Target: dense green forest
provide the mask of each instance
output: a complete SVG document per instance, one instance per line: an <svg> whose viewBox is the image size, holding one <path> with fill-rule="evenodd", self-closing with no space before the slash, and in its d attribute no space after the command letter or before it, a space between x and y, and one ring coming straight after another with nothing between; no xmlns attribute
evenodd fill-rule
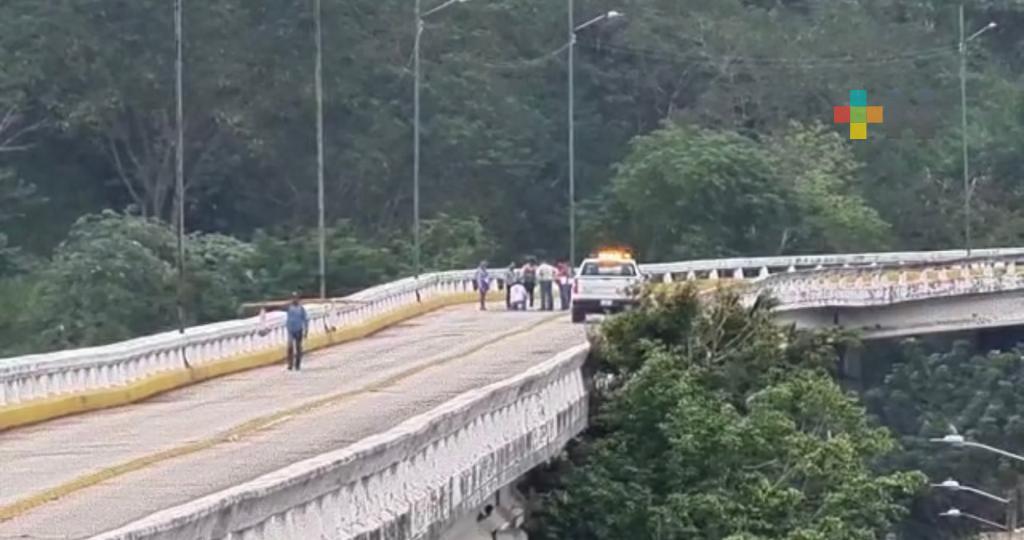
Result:
<svg viewBox="0 0 1024 540"><path fill-rule="evenodd" d="M648 261L697 257L857 250L951 248L963 244L956 3L946 0L598 0L576 3L579 23L612 9L627 15L582 29L576 50L577 187L581 251L601 241L628 242ZM0 318L0 349L8 353L96 343L173 325L173 256L167 231L156 230L172 218L175 141L173 2L151 0L11 0L0 7L0 297L7 308ZM191 236L188 323L226 316L243 300L316 289L316 196L313 15L311 2L286 0L274 4L217 0L186 3L184 17L186 226ZM566 5L545 0L459 2L426 20L423 38L422 208L429 225L424 263L433 268L532 255L567 256L568 236ZM337 295L411 270L413 1L409 0L324 0L326 181L330 292ZM1018 83L1024 10L1012 2L980 1L967 5L968 32L995 20L999 26L969 43L967 80L976 245L1018 245L1024 222L1018 203L1023 98ZM831 125L831 106L842 105L855 87L886 108L885 123L871 126L868 141L848 141L845 126Z"/></svg>

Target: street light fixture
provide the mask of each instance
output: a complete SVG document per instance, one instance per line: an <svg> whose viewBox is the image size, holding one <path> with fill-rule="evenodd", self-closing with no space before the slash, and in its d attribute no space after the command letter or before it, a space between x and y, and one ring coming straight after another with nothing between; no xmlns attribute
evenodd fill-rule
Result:
<svg viewBox="0 0 1024 540"><path fill-rule="evenodd" d="M935 486L958 491L966 491L980 495L1007 505L1007 525L1003 528L1007 530L1015 530L1017 526L1017 519L1020 499L1019 490L1013 490L1009 498L1000 497L977 489L964 486L951 479ZM957 448L974 448L983 450L1019 461L1024 461L1024 456L984 444L968 440L960 434L956 433L954 428L954 432L940 438L932 438L931 441L950 445ZM976 516L966 515L973 520ZM990 524L992 522L984 521Z"/></svg>
<svg viewBox="0 0 1024 540"><path fill-rule="evenodd" d="M959 26L960 40L959 44L960 66L960 82L961 104L963 168L964 200L964 209L965 213L964 234L966 254L970 256L972 247L971 228L971 200L972 190L969 177L967 129L966 94L966 44L989 30L996 28L997 24L992 21L968 37L964 37L965 32L964 25L964 7L962 3L959 8Z"/></svg>
<svg viewBox="0 0 1024 540"><path fill-rule="evenodd" d="M569 160L569 193L570 267L575 268L576 243L575 176L575 80L574 71L576 38L579 31L603 21L623 17L623 13L613 10L607 12L584 23L577 25L575 21L574 0L568 0L568 21L569 39L568 62L568 121L569 125L568 134Z"/></svg>
<svg viewBox="0 0 1024 540"><path fill-rule="evenodd" d="M1008 530L1005 526L970 513L964 512L956 508L952 508L947 511L938 514L943 517L956 518L965 518L970 519L997 529L1005 531Z"/></svg>
<svg viewBox="0 0 1024 540"><path fill-rule="evenodd" d="M957 481L952 479L948 479L938 484L933 484L933 487L941 488L959 492L969 492L998 502L1002 504L1009 504L1010 500L987 492L979 489L963 485Z"/></svg>
<svg viewBox="0 0 1024 540"><path fill-rule="evenodd" d="M414 182L414 274L417 280L421 272L420 212L420 98L421 76L421 40L424 27L424 19L456 4L467 2L469 0L449 0L425 12L422 11L421 0L415 0L415 14L416 24L414 46Z"/></svg>
<svg viewBox="0 0 1024 540"><path fill-rule="evenodd" d="M929 439L933 442L937 442L951 445L955 447L967 447L981 449L1009 458L1024 462L1024 456L987 445L967 440L961 435L955 434L949 434L941 438L935 438Z"/></svg>
<svg viewBox="0 0 1024 540"><path fill-rule="evenodd" d="M575 27L573 33L577 33L588 27L603 21L606 20L619 18L624 16L624 14L615 10L611 10Z"/></svg>

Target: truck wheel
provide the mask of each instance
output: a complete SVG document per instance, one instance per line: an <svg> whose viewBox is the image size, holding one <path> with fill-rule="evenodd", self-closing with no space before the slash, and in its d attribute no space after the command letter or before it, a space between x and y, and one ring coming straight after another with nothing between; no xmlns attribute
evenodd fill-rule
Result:
<svg viewBox="0 0 1024 540"><path fill-rule="evenodd" d="M586 317L586 313L581 310L577 309L573 309L571 313L571 321L574 323L580 323L585 322Z"/></svg>

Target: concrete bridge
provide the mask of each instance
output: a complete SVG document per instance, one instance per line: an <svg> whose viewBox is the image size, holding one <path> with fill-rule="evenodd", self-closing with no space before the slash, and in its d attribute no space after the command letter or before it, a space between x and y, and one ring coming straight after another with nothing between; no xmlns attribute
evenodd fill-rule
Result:
<svg viewBox="0 0 1024 540"><path fill-rule="evenodd" d="M420 276L376 287L331 304L310 306L312 352L302 373L287 372L280 366L285 338L281 313L220 323L94 348L0 360L0 538L197 539L422 539L523 538L515 528L522 507L511 485L523 473L553 457L587 425L587 385L584 364L589 349L582 329L560 313L479 312L473 309L469 270ZM765 292L777 297L779 320L804 326L843 325L880 337L1020 324L1017 307L1024 292L1024 249L979 251L967 262L960 252L871 254L695 261L644 266L644 271L659 280L734 280L748 303Z"/></svg>

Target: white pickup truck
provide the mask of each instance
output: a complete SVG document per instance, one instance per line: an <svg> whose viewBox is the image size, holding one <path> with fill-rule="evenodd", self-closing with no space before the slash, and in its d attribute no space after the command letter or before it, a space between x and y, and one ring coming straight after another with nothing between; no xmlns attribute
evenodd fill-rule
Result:
<svg viewBox="0 0 1024 540"><path fill-rule="evenodd" d="M600 253L595 257L584 260L576 272L572 292L571 314L572 322L584 322L588 313L606 313L619 312L636 303L633 291L637 285L641 284L645 279L635 261L626 254L615 252L613 253Z"/></svg>

